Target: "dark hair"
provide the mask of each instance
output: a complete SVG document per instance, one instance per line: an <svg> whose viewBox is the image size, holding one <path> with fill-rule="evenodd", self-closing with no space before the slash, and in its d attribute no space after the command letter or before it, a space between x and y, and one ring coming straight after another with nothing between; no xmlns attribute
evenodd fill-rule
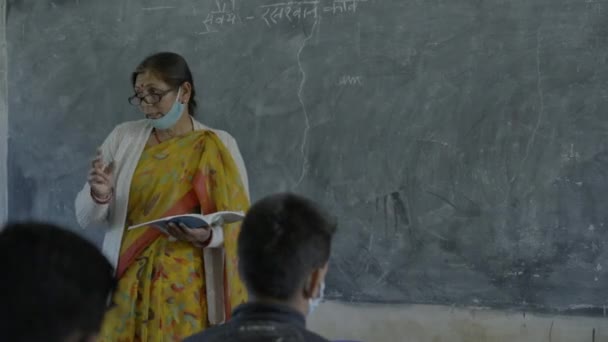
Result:
<svg viewBox="0 0 608 342"><path fill-rule="evenodd" d="M293 194L285 193L266 197L252 206L244 219L238 241L239 271L249 292L255 295L283 301L291 299L304 284L311 272L327 263L330 255L331 240L336 230L336 224L319 208L311 201Z"/></svg>
<svg viewBox="0 0 608 342"><path fill-rule="evenodd" d="M152 73L170 86L176 88L186 82L190 83L192 88L191 95L188 105L188 110L190 115L194 116L197 108L197 104L195 96L196 92L191 71L186 61L181 55L170 52L160 52L147 57L139 64L131 76L132 86L135 86L136 79L138 75L147 71Z"/></svg>
<svg viewBox="0 0 608 342"><path fill-rule="evenodd" d="M113 274L113 267L93 244L74 233L49 224L31 222L27 223L7 225L0 233L0 270L2 277L0 284L0 339L15 342L45 341L54 342L63 341L74 333L93 334L98 332L107 307L107 301L116 284Z"/></svg>

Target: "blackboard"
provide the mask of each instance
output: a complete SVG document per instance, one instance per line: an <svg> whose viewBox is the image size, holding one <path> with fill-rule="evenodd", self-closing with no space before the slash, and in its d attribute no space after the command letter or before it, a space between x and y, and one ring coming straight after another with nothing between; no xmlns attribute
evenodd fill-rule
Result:
<svg viewBox="0 0 608 342"><path fill-rule="evenodd" d="M278 191L296 191L319 201L339 218L340 230L335 241L328 283L328 297L348 302L427 303L605 315L608 298L608 118L608 26L606 1L536 0L384 0L236 1L151 0L59 1L8 1L7 25L9 106L9 198L11 219L39 218L74 226L73 198L83 183L94 150L116 124L141 117L126 101L131 92L128 76L139 61L150 53L169 50L183 54L193 69L202 107L199 118L208 125L230 131L238 140L249 171L253 199ZM101 234L90 231L86 235L97 241Z"/></svg>

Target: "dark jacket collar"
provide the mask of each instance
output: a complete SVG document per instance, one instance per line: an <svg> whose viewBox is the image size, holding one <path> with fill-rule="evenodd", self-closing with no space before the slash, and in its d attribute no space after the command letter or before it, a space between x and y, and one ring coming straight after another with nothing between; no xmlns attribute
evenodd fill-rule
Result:
<svg viewBox="0 0 608 342"><path fill-rule="evenodd" d="M287 323L296 325L302 328L305 328L306 323L304 315L298 311L286 305L266 303L252 302L238 306L233 312L233 316L231 320L235 323L241 321L260 320L273 321Z"/></svg>

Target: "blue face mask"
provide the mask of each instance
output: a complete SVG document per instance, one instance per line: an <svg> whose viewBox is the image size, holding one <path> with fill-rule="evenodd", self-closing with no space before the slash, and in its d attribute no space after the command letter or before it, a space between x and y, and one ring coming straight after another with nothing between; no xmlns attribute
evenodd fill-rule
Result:
<svg viewBox="0 0 608 342"><path fill-rule="evenodd" d="M319 305L322 301L324 297L325 284L323 281L320 285L320 287L319 296L315 298L310 298L308 304L308 315L311 315Z"/></svg>
<svg viewBox="0 0 608 342"><path fill-rule="evenodd" d="M183 111L185 105L179 101L179 97L181 92L181 88L180 88L177 95L176 100L169 111L163 116L157 119L147 119L150 124L155 128L159 130L164 130L168 129L172 127L177 123L180 118Z"/></svg>

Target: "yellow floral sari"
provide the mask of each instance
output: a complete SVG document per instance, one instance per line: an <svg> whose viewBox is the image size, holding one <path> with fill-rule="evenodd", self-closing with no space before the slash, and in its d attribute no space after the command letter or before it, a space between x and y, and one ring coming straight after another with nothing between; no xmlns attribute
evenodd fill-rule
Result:
<svg viewBox="0 0 608 342"><path fill-rule="evenodd" d="M125 230L117 270L119 281L118 287L113 296L114 307L106 315L100 335L100 341L178 341L202 330L208 326L205 274L202 250L186 242L171 242L165 235L152 228ZM217 136L209 131L197 131L182 137L173 138L158 145L147 147L142 154L132 180L128 208L127 226L171 215L198 212L209 213L221 210L247 211L249 204L238 170L229 152ZM236 256L236 244L240 224L226 224L224 228L224 295L226 316L237 305L246 301L246 292L238 275Z"/></svg>

